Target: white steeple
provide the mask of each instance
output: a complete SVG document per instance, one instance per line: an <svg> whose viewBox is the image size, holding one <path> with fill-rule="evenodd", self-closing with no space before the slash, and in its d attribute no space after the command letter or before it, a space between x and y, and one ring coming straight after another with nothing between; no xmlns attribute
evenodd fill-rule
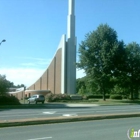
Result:
<svg viewBox="0 0 140 140"><path fill-rule="evenodd" d="M69 13L67 14L72 15L74 15L75 11L74 13L74 0L69 0Z"/></svg>
<svg viewBox="0 0 140 140"><path fill-rule="evenodd" d="M69 0L68 7L68 17L67 30L67 38L75 38L75 9L74 11L75 7L75 0Z"/></svg>
<svg viewBox="0 0 140 140"><path fill-rule="evenodd" d="M66 93L71 94L75 94L76 92L76 45L75 28L75 12L74 14L75 10L74 11L75 7L75 0L69 0L68 7L68 15L67 32L67 36L66 55L65 59L66 57L66 73L65 77L66 85Z"/></svg>

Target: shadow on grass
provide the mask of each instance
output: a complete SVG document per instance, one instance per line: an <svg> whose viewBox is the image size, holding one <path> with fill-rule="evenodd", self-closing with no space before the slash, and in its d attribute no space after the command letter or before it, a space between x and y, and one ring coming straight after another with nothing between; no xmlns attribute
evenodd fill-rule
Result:
<svg viewBox="0 0 140 140"><path fill-rule="evenodd" d="M140 100L131 100L127 99L119 100L108 99L105 101L104 101L100 99L98 103L97 104L99 103L101 105L140 105Z"/></svg>
<svg viewBox="0 0 140 140"><path fill-rule="evenodd" d="M140 104L140 100L123 100L118 102L125 103L136 104Z"/></svg>

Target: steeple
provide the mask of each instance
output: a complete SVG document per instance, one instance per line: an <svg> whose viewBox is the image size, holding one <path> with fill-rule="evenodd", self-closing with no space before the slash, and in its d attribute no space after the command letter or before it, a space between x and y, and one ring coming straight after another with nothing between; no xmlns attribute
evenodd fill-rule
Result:
<svg viewBox="0 0 140 140"><path fill-rule="evenodd" d="M76 92L76 45L75 28L75 0L68 0L68 14L67 31L67 36L66 51L65 55L66 57L65 56L66 62L65 72L66 71L65 75L65 79L66 83L65 81L66 88L65 92L69 94L75 94Z"/></svg>
<svg viewBox="0 0 140 140"><path fill-rule="evenodd" d="M69 0L68 5L68 17L67 30L67 38L75 38L75 0Z"/></svg>
<svg viewBox="0 0 140 140"><path fill-rule="evenodd" d="M69 15L74 15L75 11L74 13L74 0L69 0L69 13L68 11Z"/></svg>

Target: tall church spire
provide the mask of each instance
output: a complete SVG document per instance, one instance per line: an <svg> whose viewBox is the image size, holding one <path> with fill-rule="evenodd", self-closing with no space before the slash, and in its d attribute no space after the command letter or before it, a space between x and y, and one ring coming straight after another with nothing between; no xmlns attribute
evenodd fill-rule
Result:
<svg viewBox="0 0 140 140"><path fill-rule="evenodd" d="M65 56L66 60L66 69L65 67L66 73L65 77L66 85L66 93L71 94L75 94L76 92L76 45L75 28L75 0L69 0L68 3L68 15L67 32L67 36L66 55L65 53L66 57Z"/></svg>
<svg viewBox="0 0 140 140"><path fill-rule="evenodd" d="M69 0L69 15L74 15L75 11L74 13L74 0Z"/></svg>
<svg viewBox="0 0 140 140"><path fill-rule="evenodd" d="M67 30L67 37L70 38L75 38L75 0L69 0L68 7L68 17Z"/></svg>

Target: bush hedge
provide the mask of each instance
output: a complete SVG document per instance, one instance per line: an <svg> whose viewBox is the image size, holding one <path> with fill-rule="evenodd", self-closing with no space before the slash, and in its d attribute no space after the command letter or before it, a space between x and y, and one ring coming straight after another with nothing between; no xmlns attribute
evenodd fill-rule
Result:
<svg viewBox="0 0 140 140"><path fill-rule="evenodd" d="M6 95L0 95L0 105L20 105L20 103L18 99L14 96Z"/></svg>
<svg viewBox="0 0 140 140"><path fill-rule="evenodd" d="M114 95L116 94L110 96L111 100L112 99L122 100L122 96L120 95L116 95L118 94Z"/></svg>
<svg viewBox="0 0 140 140"><path fill-rule="evenodd" d="M97 94L93 95L85 95L87 96L82 98L91 99L102 99L104 97L102 96L104 95L100 94L95 95ZM105 95L106 99L109 99L110 97L110 95Z"/></svg>

